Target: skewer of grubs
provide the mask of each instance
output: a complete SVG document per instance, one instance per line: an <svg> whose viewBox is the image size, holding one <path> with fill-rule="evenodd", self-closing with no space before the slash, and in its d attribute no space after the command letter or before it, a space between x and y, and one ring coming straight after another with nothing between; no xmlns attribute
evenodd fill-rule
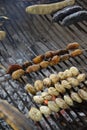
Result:
<svg viewBox="0 0 87 130"><path fill-rule="evenodd" d="M71 52L69 52L71 53L66 55L60 56L53 56L53 58L48 61L42 61L41 63L37 64L33 64L27 67L26 71L25 69L24 71L26 74L30 74L31 72L35 72L44 68L48 68L46 67L51 66L58 64L58 63L66 60L70 58L73 58L80 55L84 52L84 50L78 49L75 50ZM14 65L13 65L7 69L7 73L8 72L11 74L12 71L14 74L15 70L15 67L12 67L16 65ZM13 79L17 79L15 78L13 77ZM22 67L19 65L18 65L18 66ZM23 68L22 69L23 71Z"/></svg>
<svg viewBox="0 0 87 130"><path fill-rule="evenodd" d="M52 74L48 77L42 80L36 80L33 86L29 84L27 84L25 88L27 89L25 90L29 92L27 93L31 93L32 95L36 94L32 92L33 90L33 88L36 92L36 93L43 90L43 89L48 88L52 86L54 86L59 93L63 93L67 90L65 89L70 89L73 87L71 86L76 87L82 82L85 81L86 75L87 74L82 73L80 74L78 69L77 68L73 66L74 67L72 67L68 70L63 71L65 72L60 72L57 74Z"/></svg>
<svg viewBox="0 0 87 130"><path fill-rule="evenodd" d="M39 64L40 63L41 68L45 68L48 67L49 63L46 59L46 61L42 61L45 59L43 58L47 59L51 58L54 56L59 55L63 55L69 53L68 49L69 50L80 48L78 47L80 46L79 43L75 42L73 43L71 43L67 45L66 49L62 49L54 51L49 51L42 55L37 56L33 59L31 60L33 61L28 61L24 62L22 66L17 64L11 65L8 67L7 72L9 74L13 74L11 73L18 69L22 69L23 68L24 69L28 67L33 65L33 62L35 64ZM55 58L56 57L53 58L54 60Z"/></svg>
<svg viewBox="0 0 87 130"><path fill-rule="evenodd" d="M59 55L57 56L62 55L69 53L69 50L67 49L59 49L61 50L49 51L45 52L45 54L37 56L33 59L32 60L34 64L36 64L41 63L45 58L46 60L53 57L54 56ZM76 44L78 44L77 42Z"/></svg>
<svg viewBox="0 0 87 130"><path fill-rule="evenodd" d="M62 85L61 86L60 88L57 89L57 87L54 88L54 87L50 87L50 88L48 88L47 92L42 92L41 95L37 95L33 97L33 99L36 103L43 104L46 99L48 101L54 100L52 99L53 96L57 97L60 96L60 93L62 93L63 96L65 94L65 91L62 90L62 91L60 91L62 87L65 90L64 87ZM80 91L79 91L79 89L78 89L78 94L76 94L77 92L71 92L71 96L73 100L75 100L74 98L75 95L77 97ZM85 100L87 98L86 96L87 96L87 94L85 93L84 89L83 91L81 91L81 94L83 94L86 95L86 96L83 97L83 98L80 96L83 99ZM69 98L69 96L68 97L66 96L65 97ZM78 102L78 99L76 100ZM46 105L48 102L46 102ZM70 88L68 88L69 90ZM85 99L84 97L86 97ZM69 100L71 100L69 99ZM81 90L81 89L80 89ZM71 91L71 90L70 91ZM85 93L85 94L84 93ZM55 99L54 99L55 100Z"/></svg>
<svg viewBox="0 0 87 130"><path fill-rule="evenodd" d="M58 112L62 109L68 109L70 105L71 106L75 105L74 104L74 101L78 103L82 103L83 100L87 100L87 92L86 92L82 89L78 89L78 91L76 92L71 91L70 97L69 95L66 95L64 94L63 98L58 97L59 93L59 92L57 93L56 89L52 87L50 87L49 90L49 92L42 92L42 94L41 95L37 95L33 97L33 98L36 103L43 104L46 97L47 103L48 104L43 105L42 104L38 110L39 116L38 114L35 118L31 116L32 112L32 110L31 112L32 108L31 109L29 112L29 116L32 120L36 121L40 121L42 118L42 114L44 114L46 116L50 115L53 112ZM75 67L71 67L70 70L72 73L72 75L71 74L70 72L69 75L66 76L73 76L74 76L78 79L79 83L80 83L84 81L86 76L84 75L86 74L80 74L77 68ZM72 83L71 80L71 79L69 80L72 85L75 85L75 84L74 81L75 83L74 79ZM54 96L56 96L54 101L52 100L52 96L56 95ZM56 79L54 77L54 75L50 76L54 78L52 79ZM49 86L50 81L47 83ZM76 82L76 87L78 85ZM41 83L42 87L43 86L42 84L44 83ZM69 71L65 71L66 73ZM55 80L53 81L57 82ZM37 109L36 107L35 111ZM71 77L67 77L69 78ZM40 83L39 81L38 83ZM37 116L37 120L36 118Z"/></svg>
<svg viewBox="0 0 87 130"><path fill-rule="evenodd" d="M19 77L18 75L21 75L22 76L24 73L31 73L31 72L35 72L41 69L40 64L42 64L40 63L40 64L32 65L27 68L25 72L20 65L17 65L15 64L15 65L12 65L8 68L7 73L10 73L11 74L12 73L12 77L13 79L18 79ZM56 59L55 62L52 62L52 60L49 63L51 64L51 67L52 65L57 64ZM75 57L75 55L77 55L77 52L75 51L75 54L73 52L72 55L73 57ZM45 61L43 66L42 69L48 66L48 64L45 65ZM19 73L21 71L21 72L24 72L21 74ZM65 60L65 59L63 59L63 57L62 57L62 60ZM15 73L17 74L17 76L15 76ZM78 50L79 51L79 50ZM61 59L61 58L60 59ZM56 63L55 62L56 62ZM19 73L19 74L18 73Z"/></svg>
<svg viewBox="0 0 87 130"><path fill-rule="evenodd" d="M35 108L32 107L29 112L29 116L32 120L36 121L40 121L42 118L42 114L46 116L51 115L53 111L54 112L59 112L61 108L62 109L66 109L69 108L69 107L64 100L60 98L56 98L56 100L54 101L48 101L48 105L46 106L47 105L42 105L38 108L40 109L38 109L34 107ZM37 112L39 114L33 114ZM35 115L35 119L34 117Z"/></svg>
<svg viewBox="0 0 87 130"><path fill-rule="evenodd" d="M58 97L54 100L56 101L48 101L47 105L42 105L38 108L40 109L35 108L31 108L29 112L29 116L32 120L36 121L40 121L42 118L42 114L46 116L50 115L52 112L58 112L62 109L67 109L75 104L74 103L73 101L74 101L78 103L82 103L83 100L86 100L87 102L87 91L86 93L83 89L79 89L77 93L72 91L71 90L71 95L70 96L68 95L64 95L63 98ZM32 113L36 113L36 110L38 114L34 114ZM34 117L35 115L35 119Z"/></svg>
<svg viewBox="0 0 87 130"><path fill-rule="evenodd" d="M26 74L27 73L35 72L44 68L47 68L49 66L53 66L59 63L60 62L67 60L70 58L73 58L82 54L83 52L83 50L79 49L75 49L77 50L73 51L69 54L62 56L53 56L53 58L52 58L48 61L42 61L40 64L34 65L29 66L26 70ZM43 66L42 67L42 62L44 62Z"/></svg>
<svg viewBox="0 0 87 130"><path fill-rule="evenodd" d="M58 56L62 55L67 54L69 53L69 49L70 50L78 49L80 45L78 44L80 43L74 42L73 43L69 43L66 47L67 48L53 51L49 51L45 52L45 54L37 56L32 60L34 64L36 64L41 63L44 59L48 59L53 57L54 56L58 55Z"/></svg>
<svg viewBox="0 0 87 130"><path fill-rule="evenodd" d="M39 69L41 69L42 66L42 69L47 67L50 63L51 62L51 65L52 65L52 61L55 62L53 63L54 64L54 63L57 64L58 61L58 57L54 56L50 62L47 61L43 61L44 62L36 65L31 65L31 62L26 62L26 63L25 62L23 66L17 65L16 63L15 65L11 65L10 67L8 67L7 72L9 74L10 73L10 74L15 71L19 69L22 69L22 67L25 67L27 66L30 65L26 70L27 73L34 72L38 71ZM69 49L69 48L78 48L79 47L79 44L77 43L68 44L67 48ZM16 78L14 78L14 76L13 76L13 79L16 79ZM62 57L62 60L63 60L63 57ZM56 58L57 58L57 61L56 61ZM72 47L72 46L74 46ZM64 58L66 58L64 57ZM60 51L61 52L61 51ZM56 52L57 53L57 52ZM55 57L55 58L54 57ZM60 58L59 58L60 59ZM18 71L17 71L18 72ZM14 75L14 74L13 75Z"/></svg>
<svg viewBox="0 0 87 130"><path fill-rule="evenodd" d="M42 104L44 102L44 100L48 100L49 101L49 100L52 100L52 98L53 96L56 96L56 97L60 95L60 93L64 94L66 90L66 87L67 89L71 89L72 86L69 87L67 87L68 85L67 84L66 85L64 84L64 85L63 84L60 85L58 84L58 87L57 84L55 84L55 88L54 87L50 87L47 89L47 92L42 92L41 95L37 95L33 97L33 99L36 103ZM73 87L77 87L79 84L75 83L75 81L70 83L72 83ZM85 80L84 76L82 76L82 78L81 78L80 82L82 81L83 82L83 80ZM35 92L34 86L33 89L31 90L28 89L28 88L25 88L28 89L27 91L29 90L29 92L31 91L32 94L33 90L34 89ZM80 75L83 75L83 74L80 74ZM33 93L33 96L35 93ZM74 86L75 84L76 86ZM78 76L79 77L79 75ZM26 86L27 87L27 86Z"/></svg>
<svg viewBox="0 0 87 130"><path fill-rule="evenodd" d="M59 112L59 111L61 108L66 109L68 108L68 106L63 99L59 98L57 98L56 101L50 101L48 102L48 106L44 105L42 105L38 108L40 109L38 109L34 107L31 108L28 115L29 115L30 118L35 121L40 121L42 118L42 114L46 116L51 115L52 112ZM36 113L38 114L35 114ZM34 118L34 116L35 116L35 117Z"/></svg>
<svg viewBox="0 0 87 130"><path fill-rule="evenodd" d="M58 112L62 109L68 109L68 108L73 106L74 105L74 101L78 103L82 103L83 100L86 100L87 102L87 92L82 89L78 89L78 91L76 92L71 91L70 97L68 94L66 94L62 97L64 98L56 97L54 101L52 100L48 100L47 104L45 105L41 105L38 110L36 107L34 112L34 110L32 107L29 112L29 116L32 120L36 121L40 121L42 118L42 114L46 116L50 115L52 112ZM45 94L46 95L48 94L45 92L43 92L43 98L44 98ZM34 119L34 115L35 114L32 114L36 112L37 110L38 114L37 115L36 114ZM40 100L39 101L43 102L43 99L40 99L39 98L41 97L37 98Z"/></svg>

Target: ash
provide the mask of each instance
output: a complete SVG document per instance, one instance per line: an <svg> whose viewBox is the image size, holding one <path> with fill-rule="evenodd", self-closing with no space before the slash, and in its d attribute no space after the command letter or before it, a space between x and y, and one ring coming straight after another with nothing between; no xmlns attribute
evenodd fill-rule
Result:
<svg viewBox="0 0 87 130"><path fill-rule="evenodd" d="M15 81L11 80L10 76L8 75L3 75L5 74L4 70L0 69L0 98L4 100L6 100L11 104L17 108L18 110L22 112L22 113L27 115L28 112L31 105L32 105L31 102L31 101L28 94L27 95L24 89L24 83L22 86L22 83L17 82L19 81ZM4 120L0 119L0 129L1 130L5 129L6 130L12 130L7 124ZM2 125L3 128L1 128Z"/></svg>

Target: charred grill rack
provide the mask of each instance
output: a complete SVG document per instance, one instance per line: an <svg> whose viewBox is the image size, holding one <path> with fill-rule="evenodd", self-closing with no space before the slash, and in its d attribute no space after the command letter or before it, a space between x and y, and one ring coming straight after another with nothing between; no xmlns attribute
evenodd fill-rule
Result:
<svg viewBox="0 0 87 130"><path fill-rule="evenodd" d="M0 3L0 14L3 15L1 14L8 16L10 19L7 23L3 25L0 29L6 31L7 35L6 39L2 42L0 42L0 62L3 66L7 67L10 64L18 63L21 64L25 61L27 60L31 60L34 56L41 54L49 50L55 50L59 48L63 48L67 45L65 44L76 41L80 43L82 49L83 49L87 48L87 22L78 23L74 25L72 25L68 27L61 27L60 25L51 23L51 16L49 15L45 16L31 15L27 15L24 10L26 5L32 4L36 1L31 2L28 0L8 0L10 1L1 0ZM47 76L51 73L55 73L59 71L64 70L74 65L74 66L78 67L81 71L86 73L87 71L87 51L85 51L83 55L80 56L61 63L53 67L48 67L48 68L32 74L25 76L21 79L21 84L17 81L13 81L10 76L5 74L4 70L0 69L0 98L6 100L17 108L23 113L26 114L32 105L33 106L37 106L32 100L31 96L25 92L24 88L25 82L29 82L31 83L35 81L37 79L42 79ZM39 123L35 123L33 126L39 130L80 130L87 129L87 108L85 107L87 104L86 102L82 104L76 104L75 107L74 107L69 110L61 111L59 114L53 115L49 118L43 117L43 121ZM0 120L0 130L12 130L12 128L6 124L7 123L2 120ZM84 7L83 8L87 9L87 2L86 0L80 1L82 0L77 0L77 4L78 4ZM82 83L86 86L87 86L86 83Z"/></svg>

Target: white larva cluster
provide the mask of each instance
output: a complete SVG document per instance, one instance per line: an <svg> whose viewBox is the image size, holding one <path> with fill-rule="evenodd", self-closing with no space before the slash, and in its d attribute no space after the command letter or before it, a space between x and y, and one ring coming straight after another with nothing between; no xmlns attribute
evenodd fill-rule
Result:
<svg viewBox="0 0 87 130"><path fill-rule="evenodd" d="M32 120L36 121L40 121L42 119L42 115L48 116L54 112L58 112L62 109L68 109L69 107L74 105L74 102L81 103L82 103L83 100L87 100L87 92L82 89L77 89L77 92L72 91L71 87L76 88L77 88L80 83L84 81L85 81L86 75L84 73L80 74L78 69L75 67L71 67L71 68L64 71L65 72L60 72L57 74L52 74L48 77L44 79L42 80L44 81L38 80L34 83L34 88L32 85L28 84L26 87L26 90L28 86L28 91L34 95L36 90L36 93L44 89L46 89L46 91L44 91L37 95L33 96L33 100L38 104L39 104L39 109L35 108L36 109L32 108L31 109L29 112L29 116ZM70 92L69 94L66 93L67 89L71 91ZM36 111L37 113L38 114L34 115ZM56 99L53 99L53 95L54 97ZM62 94L62 97L59 95ZM32 92L31 90L32 88ZM35 115L35 119L34 117Z"/></svg>

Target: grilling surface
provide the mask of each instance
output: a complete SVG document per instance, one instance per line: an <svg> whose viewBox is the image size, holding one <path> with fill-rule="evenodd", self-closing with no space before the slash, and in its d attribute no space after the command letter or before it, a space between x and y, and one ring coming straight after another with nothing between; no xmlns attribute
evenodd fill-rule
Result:
<svg viewBox="0 0 87 130"><path fill-rule="evenodd" d="M33 58L37 55L45 53L46 51L59 49L64 48L67 44L71 42L75 42L75 41L79 43L82 49L83 49L87 48L87 22L78 23L74 25L72 25L68 27L63 27L57 24L52 24L51 21L51 16L49 15L45 16L35 15L29 15L25 13L25 7L30 4L34 4L35 0L34 2L16 0L13 5L13 0L9 0L11 1L0 1L0 14L8 16L10 19L7 23L2 26L1 29L2 30L6 31L7 35L6 39L2 42L0 42L0 63L7 69L8 65L17 63L20 64L27 60L31 60ZM55 73L70 68L71 66L75 66L81 70L81 72L87 72L87 60L86 62L87 55L87 51L85 51L83 55L80 56L73 59L72 57L69 61L66 61L52 67L48 67L48 68L29 75L26 77L25 75L21 80L21 82L15 81L11 79L10 75L6 75L4 70L0 68L0 98L3 99L7 100L10 104L14 105L20 111L24 114L26 114L32 105L33 106L37 106L32 100L31 96L25 92L24 87L26 83L34 83L35 80L42 79L48 76L52 73ZM51 115L48 119L44 116L42 121L39 123L35 123L31 121L32 124L34 124L34 128L37 128L41 130L56 130L54 129L63 130L74 130L72 129L78 130L82 129L82 128L87 126L87 109L85 108L86 104L87 103L83 103L83 105L77 104L72 108L71 109L66 111L62 111L58 114L54 115ZM0 120L0 130L13 130L2 120ZM87 4L86 0L80 1L82 0L77 0L77 3L87 9Z"/></svg>

